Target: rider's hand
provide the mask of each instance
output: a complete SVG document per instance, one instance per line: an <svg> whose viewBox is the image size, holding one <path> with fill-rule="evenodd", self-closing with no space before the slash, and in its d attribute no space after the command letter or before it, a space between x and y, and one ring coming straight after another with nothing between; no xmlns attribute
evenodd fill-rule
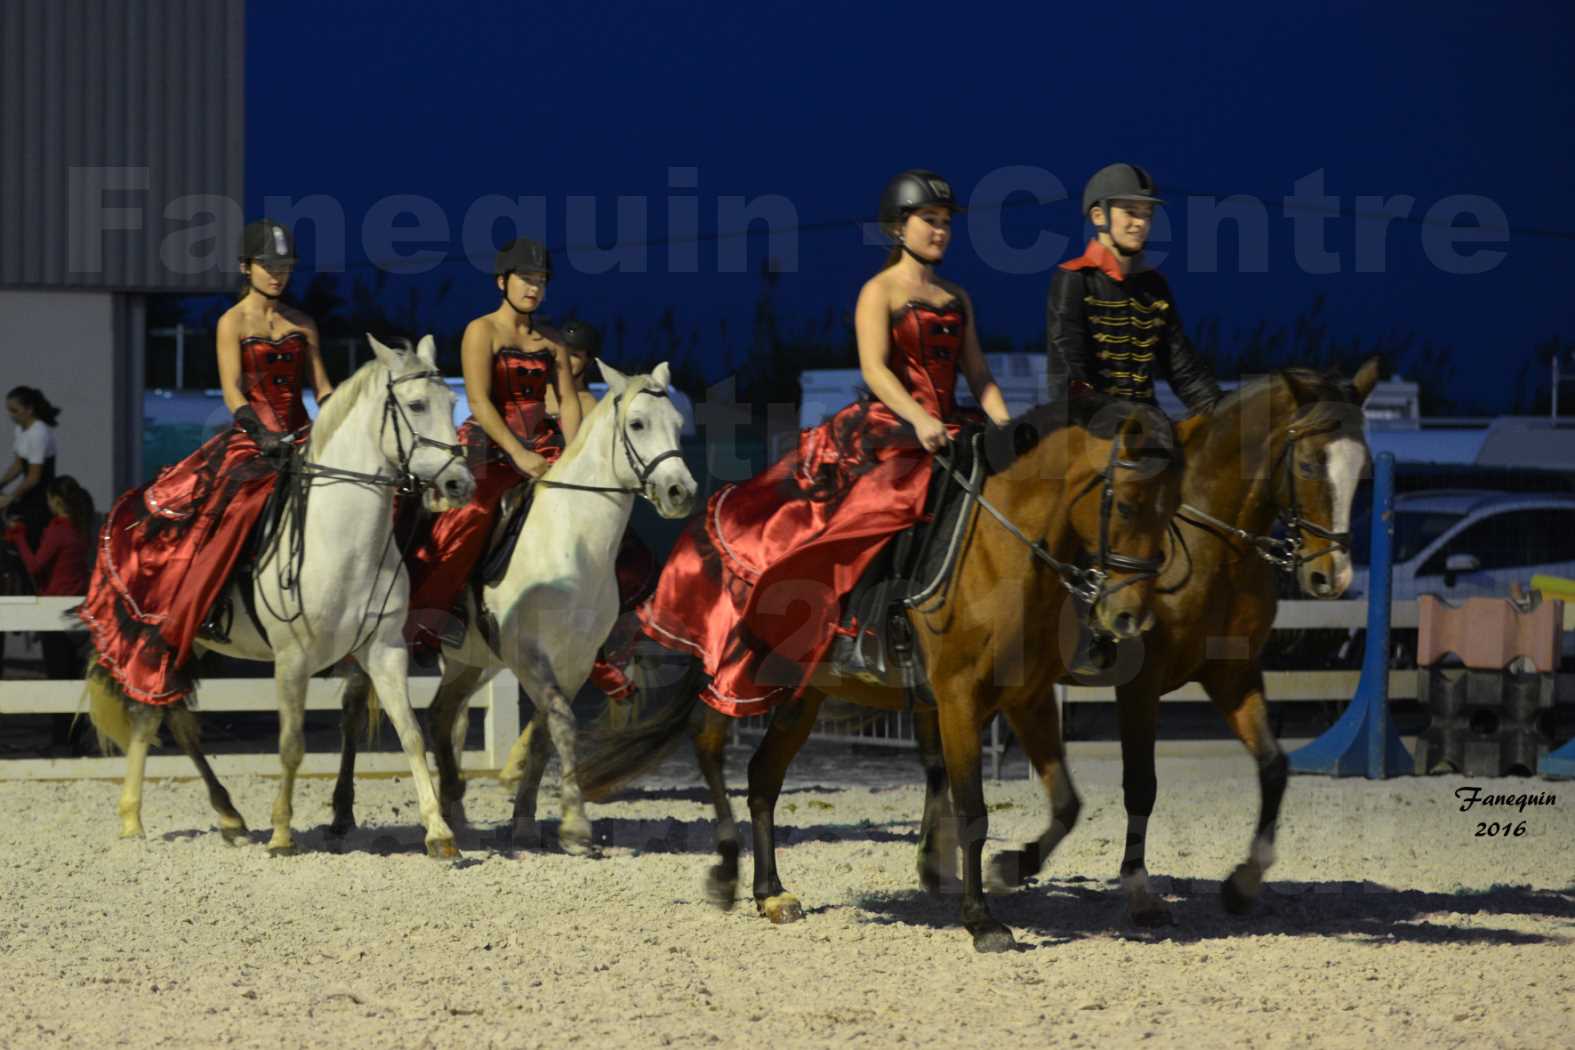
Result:
<svg viewBox="0 0 1575 1050"><path fill-rule="evenodd" d="M950 437L945 425L932 416L924 415L914 426L919 443L927 451L933 452L938 451L949 443Z"/></svg>
<svg viewBox="0 0 1575 1050"><path fill-rule="evenodd" d="M545 457L533 451L526 449L511 457L515 468L523 475L534 479L539 478L547 471L551 464Z"/></svg>

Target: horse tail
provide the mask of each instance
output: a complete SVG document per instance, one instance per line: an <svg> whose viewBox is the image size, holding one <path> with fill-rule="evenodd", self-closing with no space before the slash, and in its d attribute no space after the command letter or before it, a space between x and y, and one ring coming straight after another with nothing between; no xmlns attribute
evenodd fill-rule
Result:
<svg viewBox="0 0 1575 1050"><path fill-rule="evenodd" d="M90 658L84 683L89 719L95 731L100 751L108 756L116 748L122 752L128 751L132 735L130 704L134 703L121 686L101 664L95 651Z"/></svg>
<svg viewBox="0 0 1575 1050"><path fill-rule="evenodd" d="M689 656L675 683L664 686L648 682L642 696L658 702L651 716L617 728L601 728L585 733L586 753L577 760L577 779L587 801L603 801L621 787L656 764L691 726L698 701L703 675L699 661Z"/></svg>
<svg viewBox="0 0 1575 1050"><path fill-rule="evenodd" d="M354 708L363 704L365 709L364 746L370 747L377 740L382 723L383 713L379 695L370 677L358 662L351 661L346 667L344 673L345 682L341 696L341 707L344 714L342 729L347 733L352 731L355 719Z"/></svg>

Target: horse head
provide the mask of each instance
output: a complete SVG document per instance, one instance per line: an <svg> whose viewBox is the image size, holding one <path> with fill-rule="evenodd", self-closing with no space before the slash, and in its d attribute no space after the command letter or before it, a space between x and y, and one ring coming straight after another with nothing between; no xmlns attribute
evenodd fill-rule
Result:
<svg viewBox="0 0 1575 1050"><path fill-rule="evenodd" d="M435 342L431 335L424 336L414 349L389 347L368 333L367 338L379 363L386 371L383 410L378 417L376 439L383 457L400 474L420 483L424 506L434 512L457 508L471 501L476 484L466 464L453 419L455 396L435 364Z"/></svg>
<svg viewBox="0 0 1575 1050"><path fill-rule="evenodd" d="M1163 563L1165 538L1172 516L1180 501L1180 461L1171 425L1161 413L1144 405L1113 403L1101 407L1081 429L1083 452L1070 459L1067 481L1067 523L1092 560L1098 586L1090 612L1094 626L1119 639L1135 638L1155 623L1151 607L1155 582Z"/></svg>
<svg viewBox="0 0 1575 1050"><path fill-rule="evenodd" d="M1297 581L1306 593L1318 599L1340 598L1352 580L1349 535L1352 505L1358 484L1369 464L1362 407L1378 380L1380 361L1376 356L1367 360L1349 381L1335 375L1288 369L1275 375L1290 401L1289 422L1272 430L1269 462L1274 467L1269 482L1280 516L1295 543Z"/></svg>
<svg viewBox="0 0 1575 1050"><path fill-rule="evenodd" d="M620 483L640 490L664 518L683 518L692 513L699 487L682 457L681 440L683 417L670 398L670 369L665 361L646 375L624 375L602 360L600 368L608 386L608 397L614 400L616 434L613 455L613 470Z"/></svg>

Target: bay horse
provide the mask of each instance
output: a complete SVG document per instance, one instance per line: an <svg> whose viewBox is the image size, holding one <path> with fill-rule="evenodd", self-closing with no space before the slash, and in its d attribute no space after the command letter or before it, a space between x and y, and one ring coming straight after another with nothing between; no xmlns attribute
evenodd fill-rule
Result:
<svg viewBox="0 0 1575 1050"><path fill-rule="evenodd" d="M453 834L442 816L407 690L407 653L402 635L408 604L408 576L392 535L395 491L417 492L432 510L465 503L474 492L474 479L460 457L453 417L455 397L435 365L435 341L427 335L413 351L387 347L368 335L375 357L338 388L313 425L303 459L278 481L289 487L276 530L256 568L246 596L233 581L225 590L233 609L255 608L261 631L248 614L233 615L227 641L200 638L196 648L273 664L280 720L279 752L283 772L272 813L271 854L288 854L296 848L291 830L293 787L304 752L304 715L310 675L352 655L371 676L394 723L414 779L430 855L456 857ZM195 711L183 700L162 708L131 700L107 672L90 664L87 686L91 719L102 740L117 744L128 757L119 809L123 837L142 837L141 800L146 755L167 714L176 742L198 767L228 842L245 835L246 825L200 749Z"/></svg>
<svg viewBox="0 0 1575 1050"><path fill-rule="evenodd" d="M1257 763L1261 809L1247 859L1221 884L1224 908L1241 915L1255 902L1274 855L1275 828L1288 778L1288 762L1269 724L1261 657L1278 605L1277 572L1293 572L1303 592L1317 599L1339 599L1352 579L1349 539L1351 504L1370 457L1364 437L1362 407L1379 377L1377 357L1365 361L1352 379L1292 368L1246 382L1219 402L1210 415L1185 420L1176 427L1185 461L1177 524L1153 601L1157 625L1138 642L1121 643L1114 666L1102 678L1116 687L1128 827L1119 875L1131 919L1140 926L1170 923L1167 905L1151 891L1145 863L1146 830L1157 796L1155 745L1161 696L1195 680ZM997 888L1014 888L1041 869L1055 843L1045 841L995 856L990 879ZM945 809L944 784L929 777L921 843L937 843ZM955 868L954 853L942 847L921 858L921 875L932 890L939 880L924 867L939 868L942 880ZM1060 776L1054 806L1072 825L1080 806L1069 777ZM927 770L940 762L929 731L918 733ZM1285 540L1270 536L1276 521L1288 530Z"/></svg>
<svg viewBox="0 0 1575 1050"><path fill-rule="evenodd" d="M442 681L432 704L429 724L445 815L454 824L462 823L465 785L459 766L470 698L503 667L511 669L535 704L535 715L516 746L533 749L545 764L549 737L564 772L559 846L572 854L592 852L592 829L576 787L575 724L570 702L590 675L598 650L612 630L620 609L614 562L637 497L644 497L665 518L689 516L699 487L680 454L682 417L669 396L670 368L664 361L648 375L625 376L606 363L599 364L609 391L586 417L576 438L535 486L534 495L503 578L481 592L485 608L496 614L494 629L469 591L469 627L460 646L444 645ZM355 741L367 715L370 683L364 675L351 675L342 700L344 716L343 750L330 833L343 836L353 825ZM532 848L541 842L534 814L538 778L517 785L513 844Z"/></svg>
<svg viewBox="0 0 1575 1050"><path fill-rule="evenodd" d="M968 522L953 577L929 605L906 612L922 674L914 690L840 677L826 664L818 665L799 698L777 707L749 765L748 796L754 839L754 895L758 912L777 924L802 919L801 901L785 890L777 871L774 811L789 763L803 745L828 694L887 711L934 704L937 746L944 759L941 782L949 782L955 806L955 838L965 849L961 920L980 952L1003 951L1015 944L1011 931L992 916L984 896L981 860L988 825L982 783L980 732L998 710L1009 720L1038 769L1059 769L1060 740L1051 688L1074 656L1063 640L1076 637L1081 605L1072 600L1074 577L1055 569L1091 551L1102 555L1093 593L1084 593L1093 625L1118 637L1136 636L1152 622L1149 605L1164 535L1179 500L1180 480L1169 423L1150 408L1114 403L1077 422L1034 428L1068 406L1045 406L1011 426L1020 454L982 485L983 500ZM673 701L640 724L590 735L592 749L582 761L581 786L589 798L603 797L657 759L692 723L701 683L699 660L691 659L677 684L663 690ZM693 743L716 810L718 861L708 874L708 895L724 909L733 907L738 876L739 839L722 772L728 717L706 707Z"/></svg>

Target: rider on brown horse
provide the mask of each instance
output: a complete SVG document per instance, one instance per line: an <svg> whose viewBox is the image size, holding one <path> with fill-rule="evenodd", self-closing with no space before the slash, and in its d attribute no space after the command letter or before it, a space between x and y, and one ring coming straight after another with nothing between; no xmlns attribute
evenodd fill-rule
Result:
<svg viewBox="0 0 1575 1050"><path fill-rule="evenodd" d="M1051 279L1047 313L1050 400L1053 405L1071 397L1098 395L1155 404L1154 379L1164 376L1192 414L1205 412L1221 394L1208 367L1186 338L1166 279L1142 260L1154 207L1162 202L1148 173L1135 165L1113 163L1097 172L1084 187L1082 209L1098 232L1081 257L1063 263Z"/></svg>

